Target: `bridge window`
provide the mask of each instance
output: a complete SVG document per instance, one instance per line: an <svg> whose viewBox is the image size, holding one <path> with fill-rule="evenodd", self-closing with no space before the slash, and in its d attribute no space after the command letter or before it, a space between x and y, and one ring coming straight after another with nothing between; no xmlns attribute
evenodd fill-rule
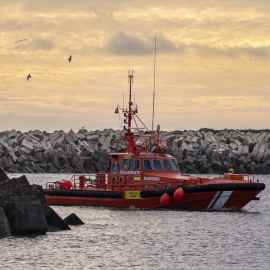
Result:
<svg viewBox="0 0 270 270"><path fill-rule="evenodd" d="M129 166L130 164L129 168L130 170L134 170L135 166L135 159L130 159Z"/></svg>
<svg viewBox="0 0 270 270"><path fill-rule="evenodd" d="M163 165L166 171L172 171L172 170L169 160L165 159L163 161Z"/></svg>
<svg viewBox="0 0 270 270"><path fill-rule="evenodd" d="M143 160L144 170L147 171L152 171L152 168L151 161L147 159L145 159Z"/></svg>
<svg viewBox="0 0 270 270"><path fill-rule="evenodd" d="M136 159L135 164L135 170L141 170L141 166L140 159Z"/></svg>
<svg viewBox="0 0 270 270"><path fill-rule="evenodd" d="M157 171L163 171L163 168L160 160L156 159L152 159L154 160L152 161L154 166L154 169Z"/></svg>
<svg viewBox="0 0 270 270"><path fill-rule="evenodd" d="M122 169L124 170L128 170L129 168L129 159L123 159L123 164Z"/></svg>
<svg viewBox="0 0 270 270"><path fill-rule="evenodd" d="M179 169L177 163L175 159L172 159L171 161L170 159L173 171L179 171Z"/></svg>

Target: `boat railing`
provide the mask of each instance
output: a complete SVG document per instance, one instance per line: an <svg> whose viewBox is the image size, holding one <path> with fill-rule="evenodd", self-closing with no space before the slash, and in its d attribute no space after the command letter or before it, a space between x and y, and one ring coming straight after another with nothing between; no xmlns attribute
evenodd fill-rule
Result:
<svg viewBox="0 0 270 270"><path fill-rule="evenodd" d="M254 175L249 175L239 174L223 173L225 174L220 174L220 177L225 179L236 180L243 180L249 182L255 182Z"/></svg>
<svg viewBox="0 0 270 270"><path fill-rule="evenodd" d="M90 190L95 189L115 191L134 190L156 190L172 188L176 188L180 187L184 185L196 185L200 184L200 180L189 182L191 181L184 181L174 180L170 182L146 183L135 182L131 181L130 176L124 175L113 176L113 175L102 173L95 173L97 174L85 175L73 175L70 180L65 180L53 182L49 182L45 185L47 189L60 189L83 190Z"/></svg>
<svg viewBox="0 0 270 270"><path fill-rule="evenodd" d="M97 174L81 175L73 175L70 180L65 180L64 178L61 182L59 181L53 182L49 182L46 184L46 188L49 189L67 189L82 190L86 190L90 188L95 188L106 189L106 183L107 175L104 173L95 173Z"/></svg>
<svg viewBox="0 0 270 270"><path fill-rule="evenodd" d="M140 135L142 136L135 135L131 135L130 137L134 142L136 148L147 152L151 152L153 147L157 147L155 146L159 145L159 152L165 153L168 154L169 144L169 140L163 140L154 138L152 135ZM117 153L118 151L120 142L128 142L131 140L130 139L124 136L118 139L117 140ZM166 144L166 148L160 148L160 146L163 142L164 143Z"/></svg>

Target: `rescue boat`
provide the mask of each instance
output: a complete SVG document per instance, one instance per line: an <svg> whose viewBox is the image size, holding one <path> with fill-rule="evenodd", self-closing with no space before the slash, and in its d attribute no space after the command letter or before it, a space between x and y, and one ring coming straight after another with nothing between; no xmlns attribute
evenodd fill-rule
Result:
<svg viewBox="0 0 270 270"><path fill-rule="evenodd" d="M265 188L265 184L255 180L253 175L246 175L225 173L211 179L209 178L186 175L182 175L179 170L177 160L168 153L169 141L160 139L159 132L159 124L155 133L149 131L138 116L137 106L132 102L132 93L133 71L129 76L129 101L127 110L118 106L114 113L124 113L124 135L118 139L116 152L108 154L111 165L109 173L99 172L93 175L87 174L73 175L71 179L47 183L45 191L47 203L53 205L117 207L122 208L159 208L185 210L240 210L252 200L260 200L256 196ZM126 150L119 151L119 143L126 144ZM135 126L130 126L133 121ZM147 132L141 130L146 128Z"/></svg>

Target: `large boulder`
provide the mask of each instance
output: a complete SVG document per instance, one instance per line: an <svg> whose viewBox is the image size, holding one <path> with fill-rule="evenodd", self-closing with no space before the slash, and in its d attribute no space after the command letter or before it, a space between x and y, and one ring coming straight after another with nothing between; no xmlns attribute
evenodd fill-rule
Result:
<svg viewBox="0 0 270 270"><path fill-rule="evenodd" d="M49 205L45 204L42 205L42 210L46 218L46 220L50 230L53 229L50 227L57 228L63 230L70 230L70 228L63 220Z"/></svg>
<svg viewBox="0 0 270 270"><path fill-rule="evenodd" d="M12 235L39 234L44 234L47 232L48 228L44 214L41 210L41 206L39 200L31 201L25 201L23 197L13 197L12 200L5 204L5 211L10 224L11 230Z"/></svg>
<svg viewBox="0 0 270 270"><path fill-rule="evenodd" d="M82 225L85 223L75 214L73 213L71 214L67 217L64 219L64 222L68 225Z"/></svg>
<svg viewBox="0 0 270 270"><path fill-rule="evenodd" d="M2 207L0 207L0 239L4 237L12 235L11 234L10 225L5 213Z"/></svg>
<svg viewBox="0 0 270 270"><path fill-rule="evenodd" d="M43 234L47 232L48 228L45 217L42 211L40 201L37 197L29 183L25 175L21 177L10 179L0 182L0 207L3 207L10 224L11 229L11 233L15 235L28 234Z"/></svg>
<svg viewBox="0 0 270 270"><path fill-rule="evenodd" d="M9 179L9 178L6 174L4 170L0 167L0 182L4 181Z"/></svg>
<svg viewBox="0 0 270 270"><path fill-rule="evenodd" d="M34 184L32 184L31 187L37 197L40 201L41 204L47 203L44 191L42 187L42 186Z"/></svg>

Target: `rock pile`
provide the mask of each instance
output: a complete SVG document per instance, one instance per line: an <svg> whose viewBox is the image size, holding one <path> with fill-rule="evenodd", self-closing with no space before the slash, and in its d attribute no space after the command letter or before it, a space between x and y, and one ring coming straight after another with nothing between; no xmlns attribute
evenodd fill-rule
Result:
<svg viewBox="0 0 270 270"><path fill-rule="evenodd" d="M120 136L120 131L106 130L102 132L98 131L90 132L83 130L76 134L72 130L67 133L63 131L56 131L51 134L37 130L24 133L18 131L12 130L10 131L0 132L0 166L6 171L12 173L16 173L20 172L25 173L72 173L105 171L109 169L109 161L106 153L116 150L116 138Z"/></svg>
<svg viewBox="0 0 270 270"><path fill-rule="evenodd" d="M107 154L111 152L115 152L117 145L117 140L123 133L118 130L106 129L102 131L89 131L82 129L77 133L71 130L67 133L61 130L53 133L43 132L36 130L23 133L15 130L0 132L0 166L6 171L12 173L93 173L101 171L108 172L110 164ZM177 158L180 169L182 173L208 173L227 172L232 167L236 173L247 173L270 174L270 139L269 130L221 130L201 129L197 131L182 131L160 132L161 139L170 140L169 149L169 153L173 155ZM123 143L119 144L120 151L124 150L127 146Z"/></svg>
<svg viewBox="0 0 270 270"><path fill-rule="evenodd" d="M44 234L48 231L61 230L69 230L70 228L66 222L49 206L46 203L45 195L41 186L35 185L31 186L25 176L10 179L0 167L0 238L12 235L27 235ZM73 213L73 221L72 225L83 224Z"/></svg>
<svg viewBox="0 0 270 270"><path fill-rule="evenodd" d="M198 131L182 131L166 132L161 135L165 139L171 140L170 148L169 152L177 158L180 169L183 173L219 173L228 172L230 168L233 168L235 173L247 174L270 174L270 135L269 130L219 130L201 129Z"/></svg>

